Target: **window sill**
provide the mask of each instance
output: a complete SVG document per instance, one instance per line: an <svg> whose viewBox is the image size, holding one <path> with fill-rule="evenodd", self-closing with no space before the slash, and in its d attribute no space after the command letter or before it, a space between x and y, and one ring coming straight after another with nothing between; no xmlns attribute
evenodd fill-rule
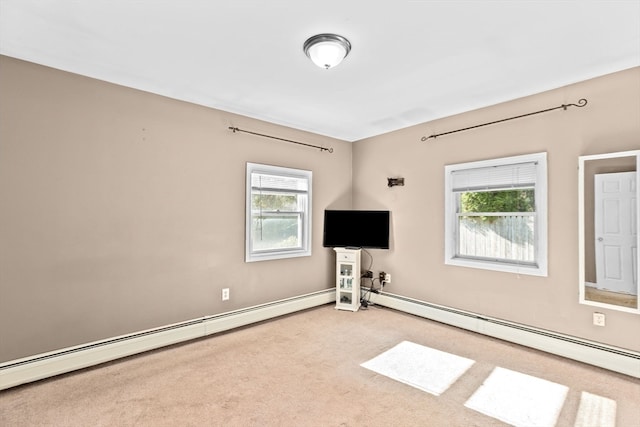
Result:
<svg viewBox="0 0 640 427"><path fill-rule="evenodd" d="M285 251L277 252L253 253L254 254L247 253L245 257L245 263L270 260L280 259L295 258L300 257L311 256L311 251L303 250L298 251Z"/></svg>
<svg viewBox="0 0 640 427"><path fill-rule="evenodd" d="M452 258L445 260L445 265L448 265L473 268L487 270L511 273L515 274L548 277L547 269L541 266L521 265L503 263L480 260L476 260L461 258Z"/></svg>

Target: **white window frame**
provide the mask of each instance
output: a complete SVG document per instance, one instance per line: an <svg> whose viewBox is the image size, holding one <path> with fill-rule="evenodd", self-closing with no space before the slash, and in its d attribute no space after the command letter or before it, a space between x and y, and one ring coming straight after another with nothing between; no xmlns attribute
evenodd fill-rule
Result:
<svg viewBox="0 0 640 427"><path fill-rule="evenodd" d="M445 264L520 274L539 276L547 276L547 173L547 152L539 153L449 165L445 165ZM536 208L535 221L535 238L536 264L519 264L515 262L509 262L463 257L457 256L458 226L458 201L457 194L453 190L453 182L452 175L454 171L460 171L472 169L511 165L536 162L535 195L535 204Z"/></svg>
<svg viewBox="0 0 640 427"><path fill-rule="evenodd" d="M305 170L247 162L246 167L246 214L245 247L245 262L250 262L307 256L311 256L311 242L312 172ZM252 246L252 195L255 188L252 187L252 178L253 174L284 176L307 181L307 191L302 191L298 190L293 192L298 195L304 195L304 202L300 208L299 214L301 218L301 223L300 238L301 244L298 248L255 250ZM287 192L287 190L280 189L277 191Z"/></svg>

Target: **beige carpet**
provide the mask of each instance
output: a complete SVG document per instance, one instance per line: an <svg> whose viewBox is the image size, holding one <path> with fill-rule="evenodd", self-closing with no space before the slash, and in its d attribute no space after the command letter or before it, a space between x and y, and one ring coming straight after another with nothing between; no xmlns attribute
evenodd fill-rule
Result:
<svg viewBox="0 0 640 427"><path fill-rule="evenodd" d="M488 426L507 425L493 416L484 414L472 408L480 396L473 394L491 385L492 373L508 371L561 385L568 389L557 418L557 426L586 426L580 404L586 405L584 396L596 396L599 402L613 403L615 425L622 427L640 427L640 380L386 309L373 307L359 312L336 311L329 305L257 325L110 363L105 365L0 392L0 426ZM440 395L432 394L359 366L405 341L473 360L473 364Z"/></svg>

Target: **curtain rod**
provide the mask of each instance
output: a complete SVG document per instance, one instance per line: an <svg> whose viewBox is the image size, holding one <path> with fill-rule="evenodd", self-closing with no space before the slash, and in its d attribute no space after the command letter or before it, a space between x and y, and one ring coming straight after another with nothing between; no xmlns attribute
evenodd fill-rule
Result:
<svg viewBox="0 0 640 427"><path fill-rule="evenodd" d="M559 106L546 109L529 113L516 116L494 121L472 126L447 132L437 134L433 134L427 137L423 136L420 141L426 141L431 138L437 138L437 137L450 134L468 130L512 120L538 114L547 112L561 108L565 110L569 107L572 106L581 108L587 105L587 100L583 98L578 101L578 104L573 103L567 104L563 104Z"/></svg>
<svg viewBox="0 0 640 427"><path fill-rule="evenodd" d="M305 146L319 149L321 151L328 151L329 153L333 153L333 148L327 148L315 145L310 144L277 137L259 133L240 129L236 127L229 127L234 133L238 132L242 132L250 134L278 140L296 144Z"/></svg>

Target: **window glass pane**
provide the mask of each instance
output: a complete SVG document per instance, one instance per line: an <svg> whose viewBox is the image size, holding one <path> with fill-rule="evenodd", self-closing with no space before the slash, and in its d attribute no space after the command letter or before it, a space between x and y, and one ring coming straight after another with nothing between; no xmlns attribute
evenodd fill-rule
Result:
<svg viewBox="0 0 640 427"><path fill-rule="evenodd" d="M299 215L261 215L257 214L252 216L252 239L253 249L258 251L262 250L277 249L299 248L301 246L300 237L301 236L300 229L301 221Z"/></svg>
<svg viewBox="0 0 640 427"><path fill-rule="evenodd" d="M252 196L252 210L285 211L294 211L298 210L298 195L271 193L264 194L266 193L254 193Z"/></svg>
<svg viewBox="0 0 640 427"><path fill-rule="evenodd" d="M516 190L495 191L481 192L466 192L460 194L460 213L475 212L482 212L486 213L497 212L535 212L535 196L534 189L520 189Z"/></svg>
<svg viewBox="0 0 640 427"><path fill-rule="evenodd" d="M482 216L460 215L458 219L458 256L465 257L482 258L512 262L535 263L535 217L531 215L489 216Z"/></svg>

